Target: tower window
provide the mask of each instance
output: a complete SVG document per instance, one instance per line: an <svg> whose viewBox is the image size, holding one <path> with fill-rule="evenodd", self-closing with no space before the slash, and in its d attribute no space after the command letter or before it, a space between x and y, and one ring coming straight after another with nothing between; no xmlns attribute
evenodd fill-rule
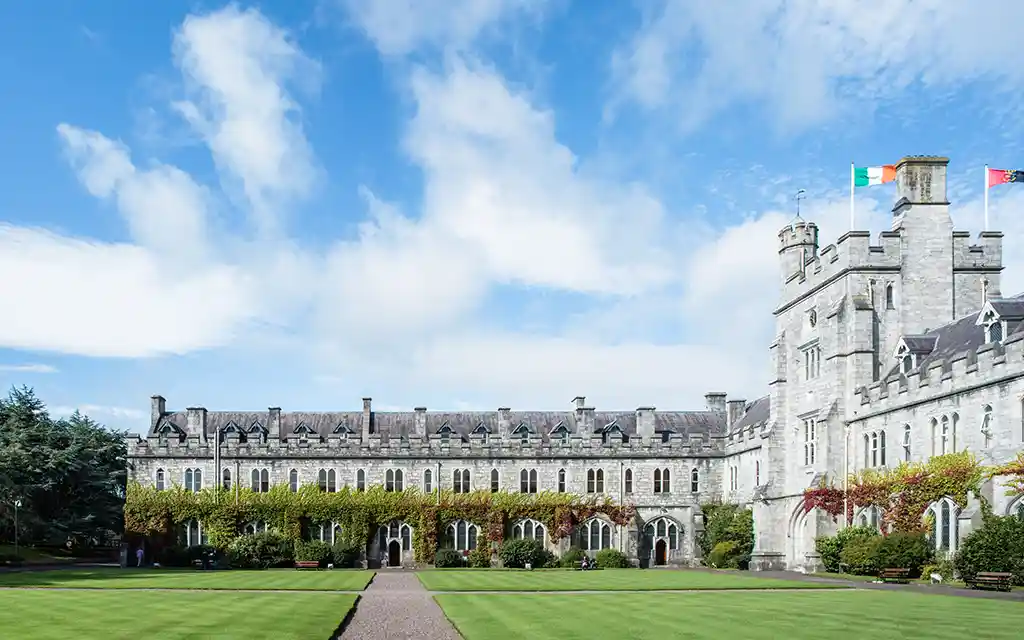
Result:
<svg viewBox="0 0 1024 640"><path fill-rule="evenodd" d="M892 283L888 283L885 288L885 304L887 310L891 310L895 309L894 298L894 289Z"/></svg>

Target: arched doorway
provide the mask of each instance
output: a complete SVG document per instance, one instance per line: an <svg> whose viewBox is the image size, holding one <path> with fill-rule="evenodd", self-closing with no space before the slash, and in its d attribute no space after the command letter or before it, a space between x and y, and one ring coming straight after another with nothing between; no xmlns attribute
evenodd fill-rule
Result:
<svg viewBox="0 0 1024 640"><path fill-rule="evenodd" d="M802 504L797 508L791 521L791 528L789 538L790 545L787 562L787 569L797 571L805 571L806 557L809 552L813 550L814 538L810 531L810 513L804 511Z"/></svg>
<svg viewBox="0 0 1024 640"><path fill-rule="evenodd" d="M398 540L391 540L388 546L388 567L397 567L401 566L401 546Z"/></svg>
<svg viewBox="0 0 1024 640"><path fill-rule="evenodd" d="M655 564L658 566L664 566L667 562L667 542L662 538L657 540L655 547Z"/></svg>

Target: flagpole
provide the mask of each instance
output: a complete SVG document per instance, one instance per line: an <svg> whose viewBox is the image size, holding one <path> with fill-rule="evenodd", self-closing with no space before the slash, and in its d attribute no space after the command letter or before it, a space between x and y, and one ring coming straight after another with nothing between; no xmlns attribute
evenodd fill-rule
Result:
<svg viewBox="0 0 1024 640"><path fill-rule="evenodd" d="M851 169L850 173L851 177L850 186L850 231L855 231L855 203L854 199L855 183L855 164L851 161Z"/></svg>
<svg viewBox="0 0 1024 640"><path fill-rule="evenodd" d="M987 163L984 167L984 231L989 231L989 190L988 177L989 169Z"/></svg>

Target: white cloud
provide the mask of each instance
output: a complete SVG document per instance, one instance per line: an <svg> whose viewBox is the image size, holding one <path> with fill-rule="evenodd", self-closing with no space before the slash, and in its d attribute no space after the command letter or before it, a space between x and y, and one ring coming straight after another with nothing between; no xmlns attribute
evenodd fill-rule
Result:
<svg viewBox="0 0 1024 640"><path fill-rule="evenodd" d="M425 45L448 47L462 47L470 44L484 31L503 19L523 14L535 14L547 4L546 0L341 0L354 23L362 29L382 54L389 56L403 55Z"/></svg>
<svg viewBox="0 0 1024 640"><path fill-rule="evenodd" d="M1000 12L998 19L969 3L944 0L896 0L878 4L867 11L859 0L835 0L828 2L785 2L781 0L736 0L724 11L721 3L710 0L664 0L630 41L613 54L612 65L620 99L632 100L647 108L667 107L678 110L685 127L695 127L714 112L744 102L764 102L784 126L807 126L837 113L841 108L871 109L878 98L891 97L918 80L928 86L949 86L984 78L1024 81L1022 66L1004 63L1017 54L1019 34L1024 30L1024 15L1014 11Z"/></svg>
<svg viewBox="0 0 1024 640"><path fill-rule="evenodd" d="M174 36L174 59L182 73L191 97L176 103L175 107L205 139L228 187L238 181L260 231L267 235L277 232L277 218L283 199L307 194L315 177L313 155L302 130L299 106L287 91L288 84L311 90L319 85L320 66L304 54L287 33L270 22L254 8L246 11L230 6L221 11L201 16L189 16Z"/></svg>
<svg viewBox="0 0 1024 640"><path fill-rule="evenodd" d="M58 369L50 365L42 364L29 364L7 365L0 364L0 372L20 373L41 374L48 374L57 373Z"/></svg>

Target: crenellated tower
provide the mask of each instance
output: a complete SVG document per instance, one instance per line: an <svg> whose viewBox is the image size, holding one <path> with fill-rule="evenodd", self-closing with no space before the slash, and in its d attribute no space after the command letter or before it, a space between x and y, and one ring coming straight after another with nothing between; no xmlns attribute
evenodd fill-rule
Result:
<svg viewBox="0 0 1024 640"><path fill-rule="evenodd" d="M816 223L808 222L797 216L794 221L779 232L779 248L781 275L784 283L790 279L803 273L807 264L817 256L818 244L818 229Z"/></svg>

